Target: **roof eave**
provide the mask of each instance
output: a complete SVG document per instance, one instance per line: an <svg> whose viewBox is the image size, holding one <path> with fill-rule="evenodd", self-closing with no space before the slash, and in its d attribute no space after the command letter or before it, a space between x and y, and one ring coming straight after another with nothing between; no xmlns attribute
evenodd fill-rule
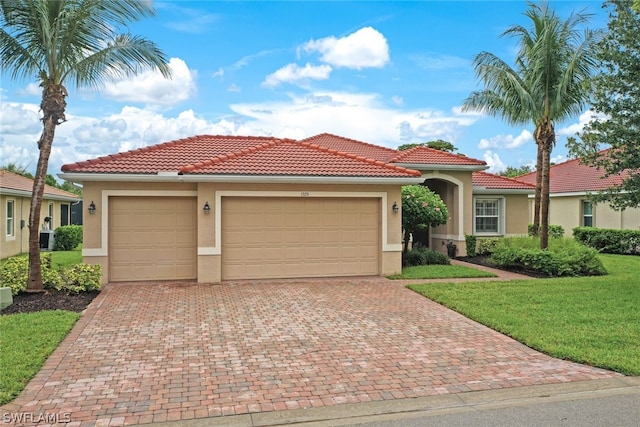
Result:
<svg viewBox="0 0 640 427"><path fill-rule="evenodd" d="M472 194L493 195L498 195L511 194L515 195L518 194L529 195L535 193L535 189L504 189L492 188L476 187L474 186L472 190Z"/></svg>
<svg viewBox="0 0 640 427"><path fill-rule="evenodd" d="M398 185L418 184L424 181L423 177L400 176L396 177L342 176L311 176L289 175L221 175L190 174L182 175L175 173L149 174L121 174L73 173L60 173L60 178L73 182L97 181L114 182L219 182L230 183L293 183L302 184L306 183L313 184L394 184Z"/></svg>
<svg viewBox="0 0 640 427"><path fill-rule="evenodd" d="M0 194L4 196L11 196L18 197L31 198L33 192L29 191L13 189L3 188L0 190ZM82 200L80 196L75 197L59 195L50 194L45 192L43 195L43 199L49 200L66 201L75 201Z"/></svg>

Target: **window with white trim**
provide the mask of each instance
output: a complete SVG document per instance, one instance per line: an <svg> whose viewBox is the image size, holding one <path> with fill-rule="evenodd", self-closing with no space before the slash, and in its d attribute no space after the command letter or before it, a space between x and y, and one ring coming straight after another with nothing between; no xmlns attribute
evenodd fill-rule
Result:
<svg viewBox="0 0 640 427"><path fill-rule="evenodd" d="M592 202L588 201L583 201L582 204L582 226L591 227L593 226L593 206Z"/></svg>
<svg viewBox="0 0 640 427"><path fill-rule="evenodd" d="M481 234L501 234L501 224L502 198L475 198L475 205L474 216L475 228L474 233Z"/></svg>
<svg viewBox="0 0 640 427"><path fill-rule="evenodd" d="M15 200L7 200L6 205L6 237L15 237Z"/></svg>

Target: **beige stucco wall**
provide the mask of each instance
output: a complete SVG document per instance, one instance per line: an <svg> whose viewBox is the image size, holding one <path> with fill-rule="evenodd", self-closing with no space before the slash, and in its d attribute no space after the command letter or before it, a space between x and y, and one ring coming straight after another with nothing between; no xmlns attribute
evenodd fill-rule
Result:
<svg viewBox="0 0 640 427"><path fill-rule="evenodd" d="M103 283L107 283L109 264L107 242L102 241L107 236L105 227L107 220L104 216L108 209L108 199L110 195L134 195L138 197L177 194L193 194L197 198L198 242L197 270L199 283L218 283L221 279L221 256L216 245L216 217L221 213L216 211L216 201L222 191L231 194L239 192L246 195L258 197L275 192L285 192L288 197L331 197L331 195L353 193L354 198L370 192L373 197L385 196L384 215L387 219L386 242L381 242L380 265L379 271L382 276L401 272L401 212L393 213L392 208L394 202L401 206L401 187L397 185L342 185L296 184L248 184L226 183L169 183L85 182L83 190L85 209L83 216L84 241L83 252L84 262L101 264L103 271ZM96 204L96 212L92 215L88 214L86 208L92 201ZM207 215L201 209L207 201L212 211Z"/></svg>
<svg viewBox="0 0 640 427"><path fill-rule="evenodd" d="M433 227L431 231L431 249L447 254L447 244L452 241L457 247L457 255L462 256L466 255L465 234L471 234L473 225L472 209L467 208L473 206L472 179L472 172L433 172L425 171L422 176L427 179L426 184L433 191L440 195L449 212L449 221L444 225Z"/></svg>
<svg viewBox="0 0 640 427"><path fill-rule="evenodd" d="M511 194L505 196L505 212L506 224L505 235L510 236L528 235L528 194Z"/></svg>
<svg viewBox="0 0 640 427"><path fill-rule="evenodd" d="M24 197L2 194L0 196L0 259L28 252L29 250L29 233L28 222L30 206L31 206L30 197ZM49 215L49 205L53 203L53 213L52 222L49 228L54 230L61 225L60 211L62 204L69 205L69 213L71 202L55 200L44 198L41 207L40 222L39 231L45 227L44 218ZM7 203L8 199L14 201L14 236L7 236ZM25 226L21 228L21 220L24 221Z"/></svg>
<svg viewBox="0 0 640 427"><path fill-rule="evenodd" d="M549 223L552 225L559 225L563 227L565 231L565 236L572 236L574 227L582 226L582 202L588 200L586 195L573 195L571 196L553 196L550 198L549 213ZM624 211L617 211L611 208L607 203L593 204L593 226L599 228L622 229L629 229L636 230L640 229L640 209L636 208L625 209ZM533 213L534 203L533 199L529 199L529 222L533 223Z"/></svg>

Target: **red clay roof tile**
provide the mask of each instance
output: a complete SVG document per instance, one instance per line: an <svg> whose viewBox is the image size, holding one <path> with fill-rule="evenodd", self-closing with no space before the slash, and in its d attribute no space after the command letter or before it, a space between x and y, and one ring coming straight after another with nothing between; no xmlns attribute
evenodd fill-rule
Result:
<svg viewBox="0 0 640 427"><path fill-rule="evenodd" d="M472 182L474 187L480 187L488 189L501 189L535 190L535 185L515 179L505 177L498 175L496 175L482 171L476 171L472 173Z"/></svg>
<svg viewBox="0 0 640 427"><path fill-rule="evenodd" d="M397 155L388 161L392 163L418 164L433 165L449 165L472 166L485 166L486 162L461 155L447 152L423 146L418 146L408 150L400 152L396 151Z"/></svg>
<svg viewBox="0 0 640 427"><path fill-rule="evenodd" d="M550 171L550 193L593 192L607 189L613 186L619 185L628 174L626 173L604 178L604 170L581 163L580 159L571 159L571 160L551 166ZM536 172L532 172L516 178L519 180L535 185L536 177Z"/></svg>
<svg viewBox="0 0 640 427"><path fill-rule="evenodd" d="M4 170L0 170L0 193L4 190L9 190L32 193L34 180L5 170ZM71 198L79 200L81 197L77 195L45 184L44 195L46 197L62 197L66 199Z"/></svg>

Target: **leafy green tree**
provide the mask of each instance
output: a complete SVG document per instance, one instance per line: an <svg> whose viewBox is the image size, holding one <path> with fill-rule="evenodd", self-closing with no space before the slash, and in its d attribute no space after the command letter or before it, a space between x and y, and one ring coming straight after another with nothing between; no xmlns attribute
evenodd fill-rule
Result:
<svg viewBox="0 0 640 427"><path fill-rule="evenodd" d="M593 79L594 92L592 102L593 110L596 114L580 135L581 143L577 143L575 139L570 140L570 153L581 158L583 162L602 169L606 176L623 174L624 178L621 184L592 196L595 201L607 202L616 209L640 206L640 154L638 150L638 137L640 133L640 45L638 34L640 27L640 12L633 10L629 1L613 0L605 3L605 7L609 10L608 30L597 44L597 58L601 66L599 73ZM612 148L611 150L601 151L605 148Z"/></svg>
<svg viewBox="0 0 640 427"><path fill-rule="evenodd" d="M143 69L157 69L166 77L171 76L166 57L155 44L145 38L127 33L118 33L119 29L128 24L154 15L155 11L150 2L135 0L111 0L107 1L87 0L0 0L0 66L5 77L16 79L36 79L42 88L41 104L43 131L38 141L39 157L34 180L29 218L29 277L26 291L35 292L43 291L40 263L39 234L40 211L51 150L57 126L65 122L66 98L68 94L65 84L69 83L79 87L97 88L105 81L135 74Z"/></svg>
<svg viewBox="0 0 640 427"><path fill-rule="evenodd" d="M527 174L533 171L532 167L528 165L521 165L523 166L515 167L511 166L507 166L506 169L498 173L499 175L504 176L510 178L515 178L525 174Z"/></svg>
<svg viewBox="0 0 640 427"><path fill-rule="evenodd" d="M541 249L546 249L548 245L549 190L550 156L556 142L555 123L580 114L586 106L588 91L585 83L592 74L596 64L592 48L596 34L592 31L580 29L588 22L589 16L583 12L573 14L565 21L561 20L546 3L538 4L530 3L525 15L531 20L531 30L519 25L508 28L502 35L518 38L519 48L514 69L504 61L489 52L482 52L476 56L473 63L477 76L484 84L484 90L474 92L464 101L463 111L480 111L503 119L512 125L522 125L532 123L535 128L533 135L537 146L536 185L534 220L534 231L539 232Z"/></svg>
<svg viewBox="0 0 640 427"><path fill-rule="evenodd" d="M0 169L5 170L12 173L23 176L28 178L33 179L33 175L28 172L25 167L19 166L14 163L8 163L7 165L0 167Z"/></svg>
<svg viewBox="0 0 640 427"><path fill-rule="evenodd" d="M429 190L427 187L419 185L402 186L402 225L404 232L404 252L408 252L408 246L410 234L419 231L428 229L429 227L444 224L447 222L449 215L447 207L441 199L439 195Z"/></svg>
<svg viewBox="0 0 640 427"><path fill-rule="evenodd" d="M429 141L424 143L413 143L400 145L397 149L400 151L405 151L416 147L421 146L437 149L443 151L452 152L456 152L457 148L449 142L442 140L438 139L438 140Z"/></svg>

